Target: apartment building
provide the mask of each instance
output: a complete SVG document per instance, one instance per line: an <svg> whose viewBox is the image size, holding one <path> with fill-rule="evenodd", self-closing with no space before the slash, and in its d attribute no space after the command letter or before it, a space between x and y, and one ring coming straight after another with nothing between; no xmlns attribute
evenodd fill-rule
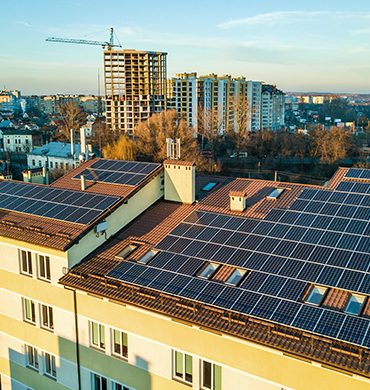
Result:
<svg viewBox="0 0 370 390"><path fill-rule="evenodd" d="M224 120L224 131L234 126L233 119L234 117L232 107L232 100L242 95L248 103L250 110L247 127L249 131L255 131L260 130L261 100L262 83L248 80L243 77L232 77L227 75L219 76L213 74L205 76L199 76L198 81L198 102L205 111L217 111Z"/></svg>
<svg viewBox="0 0 370 390"><path fill-rule="evenodd" d="M189 126L196 127L198 102L197 97L197 76L196 71L192 73L186 73L176 74L176 77L167 80L167 109L176 109L178 113L183 114Z"/></svg>
<svg viewBox="0 0 370 390"><path fill-rule="evenodd" d="M10 91L8 90L1 90L0 93L0 111L3 111L13 113L17 110L21 110L21 102L20 100L21 96L21 92L17 90Z"/></svg>
<svg viewBox="0 0 370 390"><path fill-rule="evenodd" d="M285 108L285 95L282 91L278 89L274 85L262 84L262 105L261 120L262 128L271 130L275 131L282 128L284 126Z"/></svg>
<svg viewBox="0 0 370 390"><path fill-rule="evenodd" d="M130 50L122 50L118 51L106 50L104 54L105 103L106 105L106 122L108 127L115 131L123 131L133 135L134 128L139 122L147 120L153 114L166 109L167 62L166 61L167 53Z"/></svg>
<svg viewBox="0 0 370 390"><path fill-rule="evenodd" d="M2 295L0 315L0 377L2 389L162 390L173 389L232 390L236 389L279 390L311 390L321 388L328 390L367 389L370 384L370 280L369 263L370 170L340 169L325 187L256 180L196 175L193 162L166 160L163 165L95 159L83 164L49 186L0 180L0 243L3 255L0 259L0 291Z"/></svg>

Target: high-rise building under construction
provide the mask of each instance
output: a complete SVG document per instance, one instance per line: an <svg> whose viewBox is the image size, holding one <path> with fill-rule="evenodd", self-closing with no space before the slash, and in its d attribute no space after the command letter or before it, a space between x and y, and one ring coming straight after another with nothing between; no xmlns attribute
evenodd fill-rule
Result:
<svg viewBox="0 0 370 390"><path fill-rule="evenodd" d="M132 134L135 127L139 122L147 120L152 114L164 110L166 106L167 53L161 52L138 51L134 50L106 50L104 53L104 67L106 114L106 122L108 127L116 131L122 131Z"/></svg>

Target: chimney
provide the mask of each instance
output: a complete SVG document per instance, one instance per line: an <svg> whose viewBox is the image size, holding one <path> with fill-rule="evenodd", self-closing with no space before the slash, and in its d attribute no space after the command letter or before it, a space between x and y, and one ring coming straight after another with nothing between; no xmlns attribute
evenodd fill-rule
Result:
<svg viewBox="0 0 370 390"><path fill-rule="evenodd" d="M71 147L71 156L75 155L74 154L74 130L72 129L70 129L70 133Z"/></svg>
<svg viewBox="0 0 370 390"><path fill-rule="evenodd" d="M246 209L247 205L247 200L246 202L247 196L246 191L230 191L229 195L230 199L230 210L233 211L243 212Z"/></svg>
<svg viewBox="0 0 370 390"><path fill-rule="evenodd" d="M44 167L43 165L42 169L43 181L45 185L49 185L49 176L48 171L45 165Z"/></svg>
<svg viewBox="0 0 370 390"><path fill-rule="evenodd" d="M81 181L81 189L83 192L86 188L86 179L84 175L82 174L80 175Z"/></svg>
<svg viewBox="0 0 370 390"><path fill-rule="evenodd" d="M171 160L166 160L163 162L164 168L164 196L165 200L184 203L185 204L192 204L195 200L195 163L191 162Z"/></svg>
<svg viewBox="0 0 370 390"><path fill-rule="evenodd" d="M80 142L81 146L80 151L82 155L86 158L86 129L83 127L81 127L80 130Z"/></svg>

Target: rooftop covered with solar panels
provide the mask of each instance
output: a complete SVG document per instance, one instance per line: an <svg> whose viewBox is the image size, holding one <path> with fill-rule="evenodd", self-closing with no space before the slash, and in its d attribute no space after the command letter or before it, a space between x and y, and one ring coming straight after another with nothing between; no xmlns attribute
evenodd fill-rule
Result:
<svg viewBox="0 0 370 390"><path fill-rule="evenodd" d="M59 179L50 186L7 180L0 180L0 235L19 240L60 250L65 250L76 242L102 220L112 213L117 207L128 202L129 198L133 196L161 171L161 164L129 162L103 159L94 159L86 162ZM85 188L81 186L81 173L86 177Z"/></svg>
<svg viewBox="0 0 370 390"><path fill-rule="evenodd" d="M199 202L192 205L184 205L161 201L141 215L131 224L100 248L99 253L89 257L60 279L62 284L135 305L220 332L256 342L324 364L332 364L348 372L370 376L370 172L342 168L336 173L326 188L276 182L244 179L224 180L215 186L208 186L205 180L198 188ZM245 192L247 199L247 208L241 212L230 212L229 194ZM213 177L210 182L217 182L217 177ZM206 194L209 187L213 190ZM104 277L105 287L101 284Z"/></svg>

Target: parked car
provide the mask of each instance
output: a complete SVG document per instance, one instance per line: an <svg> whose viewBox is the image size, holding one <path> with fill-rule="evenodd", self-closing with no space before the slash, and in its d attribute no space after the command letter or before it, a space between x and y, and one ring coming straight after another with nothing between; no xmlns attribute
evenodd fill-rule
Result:
<svg viewBox="0 0 370 390"><path fill-rule="evenodd" d="M248 156L248 153L246 152L239 152L239 156L240 158L244 158ZM237 157L237 153L235 152L229 156L232 158L236 158Z"/></svg>

